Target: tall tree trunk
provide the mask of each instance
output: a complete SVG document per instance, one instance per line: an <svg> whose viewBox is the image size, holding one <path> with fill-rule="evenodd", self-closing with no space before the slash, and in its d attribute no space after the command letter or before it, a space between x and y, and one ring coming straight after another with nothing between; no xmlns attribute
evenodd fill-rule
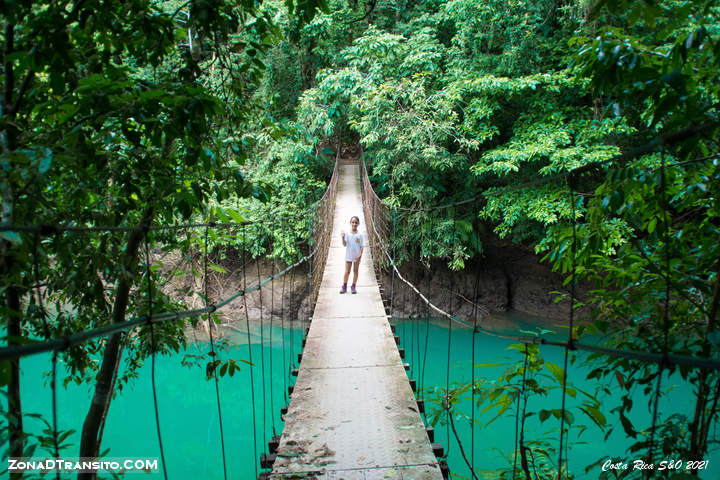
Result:
<svg viewBox="0 0 720 480"><path fill-rule="evenodd" d="M116 333L111 336L106 345L100 369L96 379L96 386L89 410L84 422L81 436L80 457L98 457L102 440L100 431L111 402L116 372L121 359L121 348L123 333ZM146 234L144 227L149 226L153 217L152 209L148 208L144 215L139 229L131 233L122 263L127 273L121 277L119 281L112 312L112 323L118 323L124 321L137 260L138 251L141 243ZM77 474L80 480L94 480L97 476L97 472Z"/></svg>
<svg viewBox="0 0 720 480"><path fill-rule="evenodd" d="M10 457L22 457L24 450L24 436L20 390L20 358L10 360L10 379L8 387L8 410L7 415L8 421ZM14 119L17 105L13 105L15 85L15 76L12 61L8 60L8 56L14 52L14 24L7 23L4 30L5 44L2 51L4 80L0 115ZM5 293L6 305L9 311L7 322L8 345L14 345L19 344L18 339L21 335L20 293L16 285L9 284ZM13 192L10 185L3 181L2 190L2 224L11 224L13 219ZM16 134L12 127L7 127L0 134L0 144L4 153L16 149ZM2 239L1 269L4 278L10 278L12 258L8 251L13 246L7 241ZM16 480L22 478L22 472L14 472L9 478Z"/></svg>

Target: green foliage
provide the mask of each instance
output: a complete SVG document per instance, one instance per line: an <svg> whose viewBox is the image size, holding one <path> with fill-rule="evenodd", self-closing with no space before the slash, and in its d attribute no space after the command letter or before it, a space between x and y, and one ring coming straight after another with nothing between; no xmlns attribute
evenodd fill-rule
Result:
<svg viewBox="0 0 720 480"><path fill-rule="evenodd" d="M222 273L222 259L243 252L294 261L306 253L314 219L302 213L321 196L332 169L331 150L343 141L360 141L374 187L391 209L391 218L380 219L399 260L441 258L455 271L483 252L482 244L492 234L535 249L570 282L585 281L590 319L575 333L602 332L616 348L717 357L719 184L720 11L714 2L619 0L580 1L343 1L192 2L135 0L67 4L18 2L2 4L3 95L0 122L0 183L2 224L139 225L139 231L115 234L61 233L45 236L10 231L0 232L5 324L22 324L18 341L66 334L109 322L122 284L131 278L126 316L149 312L148 281L154 312L179 307L163 294L163 282L173 275L158 261L145 274L137 234L145 240L144 226L184 221L261 222L245 229L154 233L147 239L155 251L213 252L209 268ZM629 392L638 386L652 399L658 368L628 360L599 358L591 377L620 386L621 404L609 407L571 386L567 393L577 401L563 419L575 429L581 417L607 433L618 427L636 440L632 453L648 453L648 426L635 424ZM508 414L514 405L557 388L565 373L532 347L495 382L460 386L442 400L446 409L475 388L487 413ZM710 427L717 418L717 372L671 367L695 386L694 416L669 413L658 419L657 438L663 454L701 459L711 444ZM120 388L150 352L175 352L182 344L182 323L177 321L155 332L158 342L153 346L145 326L126 340L127 366L120 375ZM69 382L91 380L105 344L101 341L65 351ZM558 475L552 443L537 437L520 448L533 450L540 477ZM238 364L206 358L208 376L233 373ZM521 415L544 422L558 421L561 411L548 409ZM31 286L43 282L43 309ZM0 378L9 382L10 367L1 364ZM295 215L296 219L282 224L272 220Z"/></svg>
<svg viewBox="0 0 720 480"><path fill-rule="evenodd" d="M366 148L366 156L377 191L390 205L416 209L467 199L469 192L490 191L507 183L529 181L541 176L552 176L589 163L606 160L620 150L608 140L634 132L622 119L598 117L596 107L586 103L588 81L559 63L548 61L552 56L540 63L528 58L531 51L560 35L570 38L564 27L578 22L575 10L545 14L557 6L514 4L495 8L457 1L437 10L431 2L421 4L405 21L393 22L395 33L370 25L336 56L336 68L319 71L315 87L304 91L298 112L299 118L313 136L343 135L347 124ZM501 235L535 245L551 240L545 235L549 227L569 218L567 188L550 182L542 187L524 191L526 200L517 205L517 195L511 194L476 205L476 212ZM480 249L476 234L459 246L471 256ZM483 55L497 65L499 55L507 68L490 68L478 59ZM408 235L410 249L433 250L427 245L419 245ZM473 212L466 212L461 219L474 225ZM540 33L530 36L527 25L534 25ZM327 29L338 19L325 18ZM496 49L492 42L511 42ZM450 42L446 37L449 30L455 33ZM477 24L490 30L477 32ZM567 51L556 59L565 59Z"/></svg>
<svg viewBox="0 0 720 480"><path fill-rule="evenodd" d="M365 158L376 190L391 207L391 218L382 219L389 237L391 224L398 259L442 257L454 268L461 268L466 258L479 254L488 232L532 247L566 277L566 285L582 279L591 285L587 304L593 321L577 330L609 333L611 347L702 356L717 355L718 274L717 269L718 123L718 50L720 30L717 5L711 2L603 0L591 6L586 2L457 2L418 2L392 18L380 13L365 29L345 36L327 69L319 71L316 85L304 91L297 117L313 136L354 136L365 146ZM677 370L695 385L695 418L669 413L660 418L658 431L664 454L700 458L708 449L709 427L717 418L713 391L719 380L714 372L683 368ZM627 402L632 386L640 384L651 399L658 369L625 360L603 359L592 378L606 378L622 371L622 404L610 411L593 402L577 408L596 426L612 430L614 416L627 435L639 438L632 452L647 452L648 426L635 424ZM493 392L492 410L508 409L517 394L505 387ZM324 32L331 32L339 22L336 17L323 18ZM431 207L477 197L477 202L437 209ZM546 422L560 414L548 409L537 414ZM557 369L550 368L550 378L559 379Z"/></svg>
<svg viewBox="0 0 720 480"><path fill-rule="evenodd" d="M472 421L470 417L457 411L458 404L473 398L469 395L474 392L475 406L478 412L474 420L481 427L487 426L502 416L515 415L519 412L518 424L520 432L519 455L524 458L521 464L525 464L542 479L558 478L556 438L541 437L533 439L525 435L525 427L530 421L541 424L556 422L549 431L557 431L563 417L565 428L576 430L578 437L589 428L597 428L602 432L608 429L608 422L601 410L601 395L609 394L609 389L603 388L592 394L576 387L570 381L564 386L569 401L566 409L556 408L531 411L534 397L546 397L553 391L562 391L565 373L562 367L544 360L538 345L530 344L512 344L507 349L521 354L519 361L507 364L507 368L497 380L480 378L473 384L461 385L446 392L438 387L431 391L432 411L429 422L434 425L447 421L445 412L448 408L458 420ZM514 473L511 466L515 464L513 454L508 454L510 469L501 473L501 478L512 478L523 473L523 468L519 463ZM495 367L506 364L475 364L475 368Z"/></svg>
<svg viewBox="0 0 720 480"><path fill-rule="evenodd" d="M148 231L150 225L166 225L198 220L243 220L238 209L220 207L231 198L266 197L268 189L247 182L246 162L251 149L236 132L257 118L260 107L257 96L265 66L261 59L279 33L269 12L255 2L134 0L77 2L72 5L54 2L4 2L0 8L3 61L0 130L0 186L3 226L50 225L42 233L6 231L0 240L0 268L2 272L3 318L8 331L18 331L7 343L69 335L135 316L183 308L165 295L162 284L174 275L159 264L144 265L145 248L168 251L178 249L188 254L209 247L202 232ZM185 342L183 321L157 323L152 335L145 325L120 340L126 367L118 370L115 388L121 391L149 354L177 352ZM68 369L65 382L95 382L99 363L120 362L120 353L109 359L106 339L100 339L61 351ZM324 1L287 2L284 6L304 23L312 20L318 8L327 9ZM12 448L27 442L17 424L9 425ZM110 227L110 231L54 231L53 226L84 228ZM235 372L234 362L220 367L220 374ZM100 389L100 402L108 402L113 393ZM213 231L214 246L221 243ZM115 226L134 229L112 231ZM13 381L3 374L3 383Z"/></svg>
<svg viewBox="0 0 720 480"><path fill-rule="evenodd" d="M718 150L717 71L718 19L716 6L701 3L681 4L666 2L652 6L643 2L600 2L593 12L598 22L613 18L591 38L575 38L570 44L579 48L575 62L578 73L590 77L590 91L607 105L607 112L628 123L636 133L629 146L661 137L666 144L658 153L633 157L609 166L601 176L595 171L575 180L592 192L584 201L578 197L578 212L584 209L582 220L576 227L557 225L541 248L550 250L546 258L565 273L576 272L568 281L584 279L596 287L588 293L595 328L610 335L609 344L615 348L705 357L718 354L713 340L717 327L718 293L717 198L720 173L716 155L707 155ZM649 447L649 425L638 425L630 413L633 407L631 392L638 387L651 399L658 383L675 371L694 385L694 407L660 416L655 440L663 457L701 457L708 451L710 439L709 425L718 419L709 391L720 381L716 372L686 367L663 369L661 378L657 366L595 356L598 366L589 377L619 382L622 400L611 412L617 416L626 435L637 439L632 452L646 452ZM604 7L619 8L627 15L608 14ZM698 125L705 130L698 137L692 130Z"/></svg>

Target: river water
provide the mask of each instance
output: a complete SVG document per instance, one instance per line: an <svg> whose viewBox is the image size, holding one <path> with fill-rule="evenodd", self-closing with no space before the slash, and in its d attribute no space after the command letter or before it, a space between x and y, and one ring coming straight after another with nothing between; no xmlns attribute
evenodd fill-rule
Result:
<svg viewBox="0 0 720 480"><path fill-rule="evenodd" d="M178 480L203 478L222 479L226 468L228 478L245 480L257 478L259 457L273 433L281 434L280 408L287 404L288 360L297 357L302 331L300 326L284 329L267 325L251 325L250 340L243 329L226 333L227 348L220 353L220 359L234 358L242 368L233 375L219 378L219 393L226 461L224 465L215 381L205 378L206 359L198 360L209 351L208 343L195 343L179 354L157 357L155 373L160 423L168 478ZM437 406L430 401L434 390L466 383L475 375L489 384L498 378L509 364L521 358L520 353L507 347L513 342L478 334L440 321L417 319L397 321L397 332L406 351L406 361L411 364L410 376L416 379L426 401L428 422ZM151 458L160 456L154 409L150 362L149 358L136 377L122 390L111 404L102 444L108 458ZM466 392L456 407L455 425L466 457L474 463L479 478L494 479L512 463L516 423L514 406L493 422L496 410L480 413L486 403L475 410L475 428L470 429L470 393ZM608 439L577 407L584 394L578 393L577 398L567 397L567 405L576 418L569 439L570 469L577 479L599 479L602 471L599 464L585 471L587 465L613 458L632 467L634 456L625 450L630 444L615 416L608 412L619 403L612 395L601 395L602 410L615 429ZM51 367L49 355L36 355L23 360L22 400L24 413L36 413L51 423L51 398L48 373ZM68 448L61 453L64 457L76 457L79 445L79 432L89 405L90 386L71 383L57 393L59 431L76 430L67 439ZM545 448L556 463L559 423L553 416L541 424L536 412L560 408L561 392L555 388L545 396L533 396L529 401L525 437L528 442L546 438ZM670 393L663 396L659 409L663 417L676 413L692 414L690 389L679 377L664 380L663 390L670 389ZM471 478L455 437L444 425L446 417L441 413L434 440L444 445L451 470L459 478ZM595 395L597 383L584 380L589 369L579 354L567 373L574 388ZM638 391L631 419L638 425L649 426L651 417L646 398ZM501 323L514 329L534 330L531 319L511 315L501 318ZM720 456L716 453L708 457L709 467L700 478L720 479ZM564 351L554 347L543 347L541 352L545 360L562 366ZM27 429L37 434L45 428L43 420L30 416L25 419ZM162 478L161 473L132 475L130 478ZM47 451L37 450L35 457L49 456ZM246 362L251 357L255 366L252 370Z"/></svg>

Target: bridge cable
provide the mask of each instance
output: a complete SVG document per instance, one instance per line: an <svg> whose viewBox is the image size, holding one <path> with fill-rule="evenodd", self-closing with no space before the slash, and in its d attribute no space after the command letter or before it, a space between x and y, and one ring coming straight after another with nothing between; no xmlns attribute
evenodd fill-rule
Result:
<svg viewBox="0 0 720 480"><path fill-rule="evenodd" d="M396 322L396 328L397 334L402 336L403 340L407 338L406 333L406 326L407 322L410 318L410 314L408 310L408 297L406 289L403 284L402 290L398 294L399 299L394 308L393 317L403 320L399 323ZM407 362L410 367L408 374L412 375L413 369L411 362ZM398 303L402 307L397 307ZM400 317L400 312L402 312L402 317ZM404 358L402 363L406 363Z"/></svg>
<svg viewBox="0 0 720 480"><path fill-rule="evenodd" d="M410 329L410 333L409 338L404 330L404 338L408 339L408 344L409 362L411 366L410 374L411 378L417 376L421 367L419 348L415 349L415 345L419 343L419 328L420 306L416 301L412 301L412 312L409 316L408 321Z"/></svg>
<svg viewBox="0 0 720 480"><path fill-rule="evenodd" d="M295 328L290 328L290 354L288 375L290 375L295 366L295 358L296 360L294 349L295 351ZM294 290L295 282L295 270L291 271L291 277L290 286L291 288L290 297L292 300ZM286 403L289 402L288 396L287 394L288 392L286 388ZM296 311L296 317L299 312L299 308L297 313ZM290 308L292 308L292 304L291 302Z"/></svg>
<svg viewBox="0 0 720 480"><path fill-rule="evenodd" d="M314 312L312 311L314 286L313 283L313 263L311 259L308 265L308 309L307 313L303 316L302 325L303 330L302 331L301 338L306 339L307 337L306 331L308 330L310 323L309 321ZM313 241L312 220L312 216L308 214L308 255L312 252ZM305 350L301 347L301 352Z"/></svg>
<svg viewBox="0 0 720 480"><path fill-rule="evenodd" d="M415 376L419 374L422 365L421 360L421 356L422 352L421 347L421 322L423 314L423 306L417 302L417 313L415 316L415 323L414 321L415 329L414 340L415 344L412 345L413 340L411 337L411 342L412 350L415 354L417 365ZM424 393L423 396L424 399Z"/></svg>
<svg viewBox="0 0 720 480"><path fill-rule="evenodd" d="M150 266L150 250L149 246L148 235L146 234L144 239L145 253L145 261L147 285L148 317L148 322L151 340L151 381L155 418L156 428L164 478L167 480L167 466L165 458L159 416L159 411L157 398L156 379L156 353L157 347L154 329L153 314L153 293L152 274Z"/></svg>
<svg viewBox="0 0 720 480"><path fill-rule="evenodd" d="M39 236L36 232L34 236L33 247L33 266L35 281L35 285L39 310L42 319L44 334L47 339L51 339L51 334L47 319L48 315L44 306L43 297L40 287L39 260L38 252ZM52 357L51 401L52 409L52 421L53 429L52 434L54 455L56 459L60 457L59 450L57 411L57 369L58 351L54 350ZM60 480L60 471L58 467L55 470L57 480Z"/></svg>
<svg viewBox="0 0 720 480"><path fill-rule="evenodd" d="M430 323L429 303L425 303L426 312L425 317L426 317L425 322L426 326L425 339L422 366L423 390L422 394L424 399L425 379L425 375L429 345ZM428 255L428 266L430 265L432 250L432 240L434 236L433 232L434 226L434 216L430 216L428 243L430 244ZM427 288L429 292L432 283L430 275L431 269L429 268L426 276L427 282ZM427 414L424 413L426 424L427 422ZM421 248L422 250L422 243Z"/></svg>
<svg viewBox="0 0 720 480"><path fill-rule="evenodd" d="M515 448L513 466L513 480L516 478L517 466L517 455L519 450L521 454L521 463L524 470L527 465L525 460L524 433L525 414L527 402L527 392L526 387L527 371L529 362L528 359L528 344L524 344L524 360L522 381L520 390L518 393L515 428ZM521 402L523 405L523 413L521 417L520 410ZM522 429L520 430L520 425L522 425Z"/></svg>
<svg viewBox="0 0 720 480"><path fill-rule="evenodd" d="M152 225L146 226L130 225L108 226L110 225L88 226L49 224L14 225L0 225L0 232L10 231L40 234L44 236L66 232L77 233L81 232L114 233L127 233L141 230L154 231L166 231L196 229L211 227L216 228L233 228L238 226L262 224L275 222L280 219L285 220L293 219L305 216L313 212L324 198L324 195L320 200L314 201L307 209L292 215L285 215L280 218L273 217L264 219L221 223L208 221L203 223L190 223L170 225Z"/></svg>
<svg viewBox="0 0 720 480"><path fill-rule="evenodd" d="M252 342L250 330L248 307L247 306L247 297L243 294L243 303L245 314L248 349L248 360L249 364L252 412L253 434L253 462L256 479L258 476L258 468L257 437L256 414L255 394L254 375L254 365L252 359ZM243 251L242 249L243 290L247 290L246 258L247 248L247 238L245 225L242 225Z"/></svg>
<svg viewBox="0 0 720 480"><path fill-rule="evenodd" d="M227 469L225 448L222 413L219 389L219 381L217 368L219 364L219 355L216 353L213 334L212 330L215 326L215 322L213 318L214 313L208 313L207 318L212 360L214 366L212 371L215 381L215 387L219 424L219 428L223 465L223 471L225 480L227 480ZM203 283L204 301L206 308L209 304L208 281L208 241L209 225L205 227L204 235L203 256Z"/></svg>
<svg viewBox="0 0 720 480"><path fill-rule="evenodd" d="M424 316L425 332L425 337L427 340L429 333L429 317L426 306L425 307L420 303L416 296L412 297L416 300L412 303L417 306L417 312L415 316L416 334L414 339L415 343L413 350L416 354L417 360L416 374L422 378L418 380L420 386L418 390L420 398L425 402L425 373L426 351L424 353L421 347L421 320ZM421 234L420 255L422 255L422 247L425 234L423 228L424 224L420 224L420 230ZM422 276L427 279L428 287L430 283L430 279L424 268L421 268ZM424 420L427 425L426 413L427 407L423 413ZM408 230L410 230L410 222L408 222ZM397 210L393 211L397 214ZM393 273L396 271L393 268ZM421 267L423 266L421 261Z"/></svg>
<svg viewBox="0 0 720 480"><path fill-rule="evenodd" d="M71 335L42 342L11 346L0 347L0 361L12 359L53 350L60 350L83 343L91 339L128 330L140 325L148 323L147 315L143 315L121 322L113 323ZM307 261L309 257L303 257L277 274L273 277L264 279L260 284L236 292L230 296L214 304L210 304L203 308L188 310L177 310L154 315L154 323L191 317L196 317L219 310L239 298L260 288L275 278L282 276Z"/></svg>
<svg viewBox="0 0 720 480"><path fill-rule="evenodd" d="M270 283L271 289L271 297L269 317L270 324L269 328L270 330L269 337L269 360L270 382L270 408L272 423L272 432L273 436L277 435L275 423L275 416L273 379L274 375L273 366L273 329L274 293L274 280ZM271 276L273 276L275 272L275 263L274 259L271 259ZM274 224L271 233L274 236L275 231Z"/></svg>
<svg viewBox="0 0 720 480"><path fill-rule="evenodd" d="M286 342L285 319L285 300L286 278L284 275L283 280L281 294L281 307L280 311L281 321L282 345L282 364L283 376L282 374L283 382L283 392L285 405L287 403L288 370L286 372L286 363L287 359L286 354ZM281 226L281 234L283 233Z"/></svg>
<svg viewBox="0 0 720 480"><path fill-rule="evenodd" d="M476 480L478 480L478 476L474 469L474 461L468 459L465 449L463 445L463 441L460 437L455 426L453 412L448 398L448 414L449 424L447 444L448 444L448 451L445 455L446 459L449 455L450 447L449 433L451 428L454 437L459 447L460 453L470 472L472 477ZM453 260L456 246L457 234L457 218L453 219L453 240L451 244L451 253ZM452 312L452 300L454 293L455 286L454 276L451 276L451 284L450 309ZM472 395L474 400L474 345L473 344L472 361L472 365L473 370L472 375L473 380L470 387L473 391ZM474 448L474 425L471 425L471 448ZM473 312L474 326L476 326L477 320L476 314ZM476 301L471 303L474 309L477 307ZM475 328L473 328L472 340L474 340ZM474 402L471 408L474 417ZM473 452L471 450L471 456L474 456ZM449 385L448 387L448 396L449 394Z"/></svg>
<svg viewBox="0 0 720 480"><path fill-rule="evenodd" d="M478 332L477 326L478 316L478 305L480 274L479 263L475 269L476 273L475 277L474 296L474 300L472 313L473 317L473 323L471 361L471 453L471 468L474 468L475 462L475 417L476 405L475 401L476 395L476 382L475 373L476 351L476 335ZM479 232L479 220L476 215L474 222L474 228L476 243L476 255L479 261L481 246Z"/></svg>
<svg viewBox="0 0 720 480"><path fill-rule="evenodd" d="M446 419L448 423L449 427L452 421L451 417L450 386L451 351L452 335L452 323L448 318L448 344L447 355L446 378ZM453 316L453 291L455 286L454 275L450 275L450 285L449 310L450 316ZM453 225L451 245L450 250L450 257L451 263L454 258L454 254L456 237L456 221L453 217ZM444 458L448 458L450 450L450 429L446 428L446 441L447 447Z"/></svg>
<svg viewBox="0 0 720 480"><path fill-rule="evenodd" d="M582 350L609 356L638 360L653 363L659 363L664 361L667 365L687 366L695 368L707 368L720 371L720 360L684 356L680 355L665 355L642 351L626 350L610 348L573 341L572 345L573 349ZM493 337L516 341L524 343L553 346L564 348L568 346L568 342L553 341L539 336L530 336L514 335L497 333L482 327L478 326L480 332ZM390 260L390 264L395 270L399 279L405 283L422 298L427 305L441 315L467 328L472 328L471 324L449 314L435 305L397 270L397 266L390 258L384 246L380 240L381 250Z"/></svg>
<svg viewBox="0 0 720 480"><path fill-rule="evenodd" d="M422 367L421 352L420 346L421 344L421 335L420 331L421 327L422 309L422 305L418 302L416 297L412 297L416 300L412 302L414 310L411 321L411 334L409 344L411 353L414 377L418 375ZM425 396L423 392L420 397L424 400Z"/></svg>
<svg viewBox="0 0 720 480"><path fill-rule="evenodd" d="M391 323L395 326L394 317L394 307L395 285L395 271L392 269L391 276L390 308L389 311ZM393 212L392 255L394 261L396 258L397 236L397 211L395 209Z"/></svg>
<svg viewBox="0 0 720 480"><path fill-rule="evenodd" d="M425 337L422 366L422 378L423 388L421 391L422 398L426 397L425 396L425 390L426 386L425 379L425 374L427 361L427 357L429 346L430 324L430 320L429 309L426 304L426 309L427 313L425 316ZM423 414L426 425L427 423L427 415L425 411Z"/></svg>
<svg viewBox="0 0 720 480"><path fill-rule="evenodd" d="M615 164L621 165L632 159L652 152L665 145L672 145L680 141L688 139L712 129L720 126L720 121L706 123L661 135L646 143L627 152L621 153L607 159L595 161L566 171L514 185L501 187L495 190L482 192L468 199L437 206L417 209L404 207L396 207L399 211L418 212L423 212L471 203L483 197L498 196L502 194L548 183L555 180L563 180L571 176L576 176L603 167ZM718 154L696 159L700 161L717 158Z"/></svg>
<svg viewBox="0 0 720 480"><path fill-rule="evenodd" d="M448 432L452 429L453 434L458 444L460 451L462 457L469 469L472 476L475 480L479 480L479 479L470 462L468 459L463 447L461 440L457 431L454 422L454 418L451 412L448 417L449 421L449 425ZM445 456L447 459L447 454ZM450 411L450 408L447 409Z"/></svg>
<svg viewBox="0 0 720 480"><path fill-rule="evenodd" d="M668 210L667 183L665 160L665 150L664 147L661 152L660 182L661 196L660 200L662 208L663 218L663 228L665 263L664 275L665 285L665 292L663 318L662 326L664 339L663 344L663 354L667 356L669 344L669 321L670 273L670 242L669 233L670 225L668 217ZM654 444L658 414L658 406L659 402L662 377L666 363L662 360L659 364L653 409L650 435L648 449L648 463L653 464L653 456ZM648 474L649 470L643 473Z"/></svg>
<svg viewBox="0 0 720 480"><path fill-rule="evenodd" d="M570 275L571 281L570 285L571 293L569 315L569 323L568 342L564 349L564 361L562 385L562 394L560 424L560 434L558 454L558 478L559 480L563 469L563 443L565 436L564 428L565 424L566 405L568 370L568 363L569 351L574 349L574 314L576 298L576 263L577 241L577 219L575 195L575 182L576 177L569 177L569 194L571 206L572 239L571 248L571 268ZM568 442L569 440L569 426L568 428Z"/></svg>
<svg viewBox="0 0 720 480"><path fill-rule="evenodd" d="M409 339L409 346L412 347L412 337L408 337L407 330L408 332L408 324L412 322L413 313L411 311L413 308L412 299L409 299L407 289L404 285L402 303L403 315L404 319L401 324L402 330L402 335L403 339ZM417 375L421 369L421 364L414 364L412 360L412 354L409 359L406 359L409 366L410 367L408 373L410 376ZM420 382L418 390L418 398L422 400L422 380L421 378L417 380ZM411 349L409 353L413 353Z"/></svg>
<svg viewBox="0 0 720 480"><path fill-rule="evenodd" d="M262 287L258 291L258 295L260 319L260 366L262 393L262 450L264 451L267 445L267 441L266 434L267 430L266 426L267 412L266 410L267 398L265 370L265 353L264 330L263 300L262 295ZM261 244L260 240L261 234L259 227L256 227L256 241L257 255L255 259L257 277L258 285L261 281L260 264L260 254Z"/></svg>

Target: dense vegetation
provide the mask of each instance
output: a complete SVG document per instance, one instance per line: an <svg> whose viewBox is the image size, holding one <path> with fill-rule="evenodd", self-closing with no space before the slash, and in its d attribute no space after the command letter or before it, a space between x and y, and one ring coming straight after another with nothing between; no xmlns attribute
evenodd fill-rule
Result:
<svg viewBox="0 0 720 480"><path fill-rule="evenodd" d="M478 197L468 208L443 210L431 219L422 212L402 217L399 231L420 230L424 235L404 237L399 257L441 257L454 269L463 269L466 259L482 254L482 242L491 233L534 249L572 282L581 279L594 286L585 301L593 315L572 334L577 339L587 331L609 333L611 347L717 358L720 293L718 106L720 99L720 7L713 1L579 0L400 1L368 0L232 2L226 1L80 1L73 3L6 2L2 4L2 117L0 121L2 225L137 226L121 234L103 235L1 231L0 257L4 319L8 344L61 335L143 314L149 306L139 272L148 226L197 220L222 221L293 215L320 196L331 169L325 154L339 142L361 142L376 189L390 206L417 209ZM655 448L668 458L702 459L712 447L711 425L717 419L720 381L717 371L601 357L591 375L622 390L623 403L601 412L597 401L586 402L581 413L606 432L616 417L641 456L651 449L650 426L632 423L630 392L641 386L652 404L657 380L675 370L694 384L695 406L659 420L653 431ZM124 382L152 348L148 332L143 330L129 342L118 336L65 351L71 380L97 382L96 401L83 430L82 457L100 453L98 430L111 395L108 385L124 348L132 359L120 377ZM304 224L253 231L246 236L212 236L210 248L247 247L288 260L298 256L296 240L306 233ZM28 456L31 444L23 435L17 362L2 362L1 384L8 385L8 425L12 456ZM529 362L499 379L504 388L480 398L501 410L526 399L512 385L549 367L533 348ZM556 478L561 467L536 444L522 447L518 474ZM151 242L166 248L204 249L202 234L152 235ZM170 352L182 343L182 322L164 327L158 349ZM172 301L156 291L154 309L170 308ZM551 370L552 378L562 383L563 371ZM49 305L40 304L39 282Z"/></svg>

